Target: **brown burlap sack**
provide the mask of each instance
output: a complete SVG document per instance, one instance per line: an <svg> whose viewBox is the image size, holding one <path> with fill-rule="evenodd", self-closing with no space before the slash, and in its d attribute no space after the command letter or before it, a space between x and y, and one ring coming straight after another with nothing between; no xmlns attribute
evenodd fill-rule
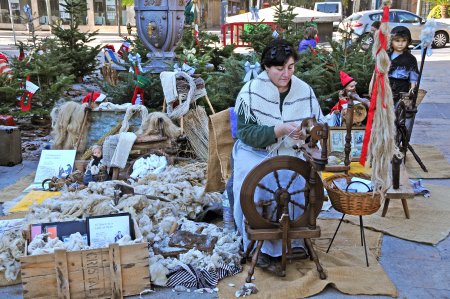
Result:
<svg viewBox="0 0 450 299"><path fill-rule="evenodd" d="M234 144L234 140L231 133L231 130L229 109L227 109L210 116L209 127L208 161L207 176L207 180L205 192L215 192L224 190L226 181L231 175L231 169L230 158L232 149Z"/></svg>

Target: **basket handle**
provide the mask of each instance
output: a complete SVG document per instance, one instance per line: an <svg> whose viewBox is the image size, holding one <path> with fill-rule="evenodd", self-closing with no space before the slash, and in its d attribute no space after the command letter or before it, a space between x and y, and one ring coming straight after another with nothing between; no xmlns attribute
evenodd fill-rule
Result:
<svg viewBox="0 0 450 299"><path fill-rule="evenodd" d="M370 186L363 182L359 181L353 181L349 183L348 184L345 191L347 192L349 188L350 185L354 183L358 183L362 184L368 188L368 191L366 192L371 192L374 190L370 188Z"/></svg>

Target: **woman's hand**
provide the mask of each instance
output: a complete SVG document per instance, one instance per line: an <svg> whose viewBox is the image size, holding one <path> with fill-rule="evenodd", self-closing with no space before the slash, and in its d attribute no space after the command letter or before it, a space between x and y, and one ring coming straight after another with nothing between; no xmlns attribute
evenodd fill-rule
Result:
<svg viewBox="0 0 450 299"><path fill-rule="evenodd" d="M288 122L290 123L285 123L276 125L274 129L276 137L279 138L284 136L288 136L294 139L299 139L304 138L303 133L300 128L299 124L295 122Z"/></svg>

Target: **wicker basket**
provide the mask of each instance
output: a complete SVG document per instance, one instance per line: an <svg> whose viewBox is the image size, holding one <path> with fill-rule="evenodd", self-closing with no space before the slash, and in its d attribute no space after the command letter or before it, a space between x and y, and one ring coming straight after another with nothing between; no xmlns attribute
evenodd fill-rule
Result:
<svg viewBox="0 0 450 299"><path fill-rule="evenodd" d="M336 210L342 213L352 215L369 215L375 213L380 207L380 195L372 192L361 193L347 192L340 189L333 185L333 180L345 178L349 181L354 177L366 179L370 179L370 176L362 173L338 174L325 178L323 182L333 206Z"/></svg>

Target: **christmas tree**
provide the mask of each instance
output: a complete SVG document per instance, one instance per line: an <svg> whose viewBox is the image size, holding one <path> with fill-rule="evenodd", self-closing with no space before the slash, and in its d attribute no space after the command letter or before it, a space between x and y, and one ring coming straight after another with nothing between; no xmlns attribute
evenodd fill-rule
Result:
<svg viewBox="0 0 450 299"><path fill-rule="evenodd" d="M93 47L86 44L91 42L97 34L97 31L91 32L80 32L79 25L83 23L87 9L85 1L77 0L66 0L65 3L59 4L64 7L64 10L70 17L68 21L68 25L62 25L61 22L51 26L52 28L52 33L56 36L56 40L58 43L58 51L63 54L62 62L70 64L72 67L72 72L75 76L77 81L81 82L84 76L90 74L96 70L97 66L97 62L96 57L100 51L101 47L100 45ZM64 28L64 26L68 26L68 28Z"/></svg>

